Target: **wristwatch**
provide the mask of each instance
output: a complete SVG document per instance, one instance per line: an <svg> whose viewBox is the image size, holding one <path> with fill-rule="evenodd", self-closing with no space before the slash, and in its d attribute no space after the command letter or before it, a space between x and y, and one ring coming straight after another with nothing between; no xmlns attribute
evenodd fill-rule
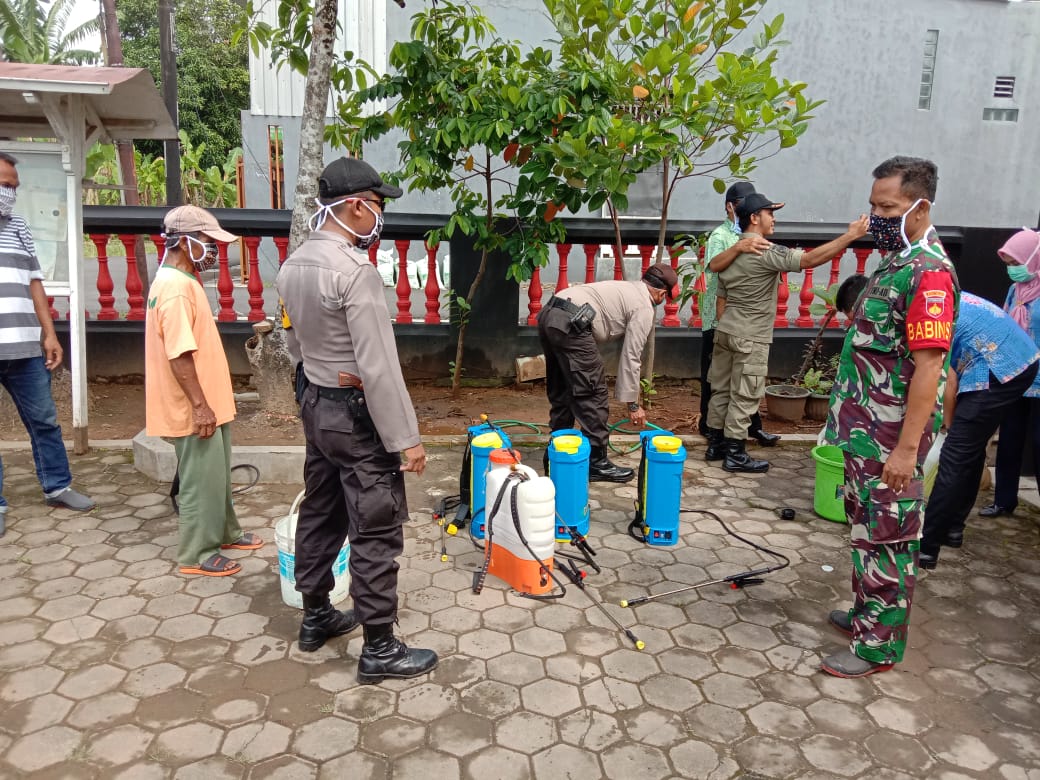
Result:
<svg viewBox="0 0 1040 780"><path fill-rule="evenodd" d="M636 402L628 402L627 406L629 412L635 412L640 409L640 405Z"/></svg>

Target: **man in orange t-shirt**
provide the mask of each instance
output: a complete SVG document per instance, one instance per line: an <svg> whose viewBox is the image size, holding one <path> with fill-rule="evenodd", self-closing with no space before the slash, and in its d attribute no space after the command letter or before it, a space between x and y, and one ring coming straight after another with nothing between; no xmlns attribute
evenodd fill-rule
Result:
<svg viewBox="0 0 1040 780"><path fill-rule="evenodd" d="M210 306L196 274L212 267L218 256L215 241L230 242L238 238L222 229L213 214L194 206L182 206L169 211L164 220L165 256L149 291L145 333L146 377L146 430L149 435L171 438L178 456L179 498L179 539L178 558L181 573L221 577L238 572L241 565L221 554L220 549L258 549L263 543L255 534L242 532L233 508L230 475L230 424L236 413L228 364Z"/></svg>

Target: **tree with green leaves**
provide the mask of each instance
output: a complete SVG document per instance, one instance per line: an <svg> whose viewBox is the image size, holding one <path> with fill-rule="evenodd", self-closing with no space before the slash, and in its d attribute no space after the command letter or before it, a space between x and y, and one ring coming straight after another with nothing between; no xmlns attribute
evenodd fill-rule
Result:
<svg viewBox="0 0 1040 780"><path fill-rule="evenodd" d="M411 190L425 192L448 189L454 208L444 228L431 231L427 239L433 244L457 234L472 237L481 257L477 271L465 296L456 295L453 303L459 317L456 355L452 371L452 391L459 390L468 311L494 256L508 257L505 275L519 283L548 261L548 245L564 239L563 224L553 219L558 207L548 198L558 183L547 166L525 168L533 151L532 144L542 142L556 113L551 100L537 85L537 64L546 54L539 50L524 58L517 43L501 39L487 18L472 5L443 2L414 16L411 40L397 43L390 52L391 73L381 78L361 67L354 74L361 88L339 106L340 123L329 130L334 140L359 153L365 144L398 130L402 138L398 145L402 167L397 175L407 181ZM371 113L367 107L386 104L387 111Z"/></svg>
<svg viewBox="0 0 1040 780"><path fill-rule="evenodd" d="M672 196L681 182L694 177L711 177L719 194L727 188L726 178L746 178L761 160L797 143L819 105L805 96L806 83L784 80L774 74L784 19L782 13L751 33L768 0L543 0L560 38L558 73L569 75L568 111L562 113L559 131L546 150L557 162L559 173L569 182L584 184L591 210L606 206L615 226L616 242L621 245L618 217L627 207L627 190L638 174L660 165L663 171L658 256L661 260Z"/></svg>
<svg viewBox="0 0 1040 780"><path fill-rule="evenodd" d="M0 0L0 60L27 63L80 65L95 64L99 58L99 52L92 49L77 48L100 30L100 16L96 17L71 30L65 30L76 0L55 0L49 4L34 0Z"/></svg>
<svg viewBox="0 0 1040 780"><path fill-rule="evenodd" d="M244 41L233 40L242 5L236 0L177 0L174 29L177 54L177 92L180 129L184 130L196 148L205 143L205 152L200 163L204 169L223 165L233 150L241 146L241 111L249 106L248 52ZM160 56L157 0L119 0L116 7L125 65L148 69L161 86ZM148 155L162 155L162 143L157 141L137 141L134 145Z"/></svg>

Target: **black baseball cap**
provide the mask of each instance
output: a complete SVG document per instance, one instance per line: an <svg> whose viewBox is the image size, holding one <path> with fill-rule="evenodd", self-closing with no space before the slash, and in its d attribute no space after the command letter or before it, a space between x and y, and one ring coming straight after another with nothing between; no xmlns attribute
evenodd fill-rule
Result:
<svg viewBox="0 0 1040 780"><path fill-rule="evenodd" d="M669 264L663 263L657 263L648 267L647 271L643 274L643 279L646 283L655 288L665 290L670 300L677 298L680 292L677 272Z"/></svg>
<svg viewBox="0 0 1040 780"><path fill-rule="evenodd" d="M400 198L403 192L400 188L384 183L375 169L364 161L356 158L341 157L325 167L318 179L319 197L323 200L352 195L363 192L372 192L385 198L393 199Z"/></svg>
<svg viewBox="0 0 1040 780"><path fill-rule="evenodd" d="M759 211L765 209L773 211L783 208L786 203L780 202L774 202L764 195L760 193L754 192L746 197L736 208L738 217L746 218Z"/></svg>
<svg viewBox="0 0 1040 780"><path fill-rule="evenodd" d="M738 203L750 195L756 192L753 184L745 181L735 183L728 188L725 194L725 202L730 203Z"/></svg>

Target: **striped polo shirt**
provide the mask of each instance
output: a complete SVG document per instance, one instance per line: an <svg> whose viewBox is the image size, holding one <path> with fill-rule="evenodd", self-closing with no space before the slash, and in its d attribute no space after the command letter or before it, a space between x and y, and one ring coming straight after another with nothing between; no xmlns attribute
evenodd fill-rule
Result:
<svg viewBox="0 0 1040 780"><path fill-rule="evenodd" d="M29 226L21 216L13 215L8 218L0 217L0 360L21 359L41 356L41 327L36 315L30 289L30 281L44 279Z"/></svg>

